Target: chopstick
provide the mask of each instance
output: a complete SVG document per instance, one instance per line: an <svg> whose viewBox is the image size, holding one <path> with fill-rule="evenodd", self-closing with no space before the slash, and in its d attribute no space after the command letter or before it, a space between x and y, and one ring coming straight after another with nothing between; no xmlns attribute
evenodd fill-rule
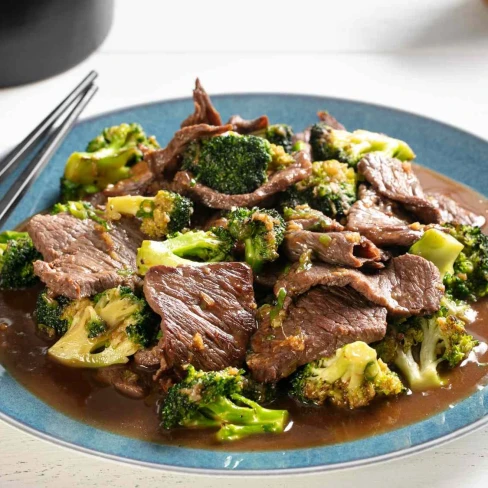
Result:
<svg viewBox="0 0 488 488"><path fill-rule="evenodd" d="M83 110L95 94L98 89L95 85L91 85L83 94L72 110L67 116L60 126L50 135L48 140L44 146L29 164L0 201L0 228L4 225L10 213L15 207L20 198L27 190L36 179L63 141Z"/></svg>
<svg viewBox="0 0 488 488"><path fill-rule="evenodd" d="M56 121L80 95L86 91L87 89L98 76L98 72L91 71L56 108L24 139L10 152L0 164L0 183L15 169L35 143L36 144L50 130Z"/></svg>

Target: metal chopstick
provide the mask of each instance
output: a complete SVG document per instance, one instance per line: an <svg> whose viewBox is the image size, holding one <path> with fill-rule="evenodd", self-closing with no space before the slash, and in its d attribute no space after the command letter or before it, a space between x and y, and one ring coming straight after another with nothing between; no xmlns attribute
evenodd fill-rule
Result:
<svg viewBox="0 0 488 488"><path fill-rule="evenodd" d="M56 121L67 109L92 83L98 75L96 71L91 71L74 89L39 125L14 148L0 163L0 183L9 175L22 160L35 143L39 141L50 129Z"/></svg>
<svg viewBox="0 0 488 488"><path fill-rule="evenodd" d="M10 213L15 207L20 198L37 178L41 171L46 165L65 138L81 113L98 89L95 85L91 85L85 92L72 110L60 126L49 138L45 145L33 159L5 195L0 201L0 228L4 225Z"/></svg>

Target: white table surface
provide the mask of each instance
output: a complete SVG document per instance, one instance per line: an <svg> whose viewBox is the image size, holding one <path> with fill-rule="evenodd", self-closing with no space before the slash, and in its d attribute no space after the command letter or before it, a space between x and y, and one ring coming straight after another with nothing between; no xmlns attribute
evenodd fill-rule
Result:
<svg viewBox="0 0 488 488"><path fill-rule="evenodd" d="M280 92L305 93L340 97L377 103L415 112L452 124L488 139L488 8L479 0L363 0L280 2L249 1L245 4L220 1L167 3L155 0L116 0L115 24L107 40L98 51L80 65L59 76L27 86L0 90L0 152L16 143L49 112L56 103L91 69L98 70L100 91L87 109L86 116L133 104L189 95L197 74L210 93L241 92ZM486 487L488 483L488 427L455 441L416 455L382 464L347 471L288 478L267 477L250 479L210 478L168 473L126 465L78 453L35 438L0 422L0 487L87 487L91 486L150 487L154 486L243 487L251 483L256 487L301 486L341 488L359 484L365 487Z"/></svg>

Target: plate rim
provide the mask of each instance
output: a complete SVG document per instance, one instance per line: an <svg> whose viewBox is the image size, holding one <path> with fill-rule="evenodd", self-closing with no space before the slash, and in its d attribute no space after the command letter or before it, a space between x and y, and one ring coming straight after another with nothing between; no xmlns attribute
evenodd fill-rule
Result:
<svg viewBox="0 0 488 488"><path fill-rule="evenodd" d="M188 467L144 461L103 452L61 439L30 426L0 411L0 420L17 429L47 442L84 454L109 460L113 462L139 466L157 470L186 474L220 477L285 475L292 476L324 472L331 472L377 464L415 454L452 441L482 428L488 421L488 415L446 434L426 442L384 454L355 460L315 466L269 469L255 469L227 470L219 468L206 468ZM386 110L413 117L419 118L457 132L462 136L474 138L488 146L488 139L461 128L453 124L411 111L377 103L341 97L323 95L283 92L263 92L231 92L212 94L212 99L278 96L276 97L316 99L318 101L328 101L351 103ZM96 114L78 121L75 126L82 126L110 116L130 110L136 110L169 103L192 102L192 96L168 98L121 107ZM84 425L88 425L62 412L47 404L51 408L63 415ZM457 181L471 190L486 198L487 196L463 183ZM12 378L19 386L40 400L12 376ZM302 451L307 448L291 449L289 451ZM133 438L109 431L108 432L131 439ZM308 449L322 448L326 446L314 446ZM476 394L474 393L460 400L465 400ZM421 422L416 422L407 426L414 425ZM440 173L445 177L449 178L446 174ZM266 452L281 452L278 450ZM444 410L436 414L443 414Z"/></svg>
<svg viewBox="0 0 488 488"><path fill-rule="evenodd" d="M210 94L211 99L218 99L230 97L241 97L256 96L260 97L271 96L287 97L288 98L299 97L313 99L325 99L337 102L342 102L351 103L378 108L401 113L419 118L436 123L450 129L477 139L483 143L488 144L488 135L486 138L462 128L454 124L412 111L378 103L359 100L351 98L312 94L284 92L272 92L260 91L258 92L230 92ZM170 102L184 102L188 101L192 102L194 98L187 96L182 97L164 98L149 102L144 102L109 110L80 119L74 126L82 125L110 115L115 115L121 112L132 109L137 109Z"/></svg>

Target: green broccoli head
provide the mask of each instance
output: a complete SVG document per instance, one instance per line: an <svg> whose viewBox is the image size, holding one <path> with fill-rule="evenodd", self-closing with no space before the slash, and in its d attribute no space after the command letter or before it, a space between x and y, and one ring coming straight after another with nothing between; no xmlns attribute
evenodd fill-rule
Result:
<svg viewBox="0 0 488 488"><path fill-rule="evenodd" d="M160 190L154 197L136 196L121 196L108 198L106 209L106 217L111 220L118 220L123 215L131 215L142 219L141 231L153 238L160 238L173 233L181 231L189 226L191 217L193 213L193 204L191 200L176 193L164 190Z"/></svg>
<svg viewBox="0 0 488 488"><path fill-rule="evenodd" d="M131 176L131 166L143 158L143 153L139 146L144 146L151 149L160 148L154 137L147 137L141 126L135 123L129 124L124 123L119 125L104 129L100 135L90 141L85 152L74 152L68 159L65 169L64 176L61 181L61 198L63 202L71 200L73 201L82 199L87 195L95 193L104 189L110 184L114 184L121 180Z"/></svg>
<svg viewBox="0 0 488 488"><path fill-rule="evenodd" d="M352 409L368 405L377 395L386 396L398 395L405 389L401 381L395 373L391 371L383 361L377 358L376 351L363 342L359 341L346 345L336 351L334 356L317 360L308 364L296 373L293 378L291 392L292 396L305 403L311 403L322 406L327 400L337 406Z"/></svg>
<svg viewBox="0 0 488 488"><path fill-rule="evenodd" d="M188 146L183 156L182 168L191 171L199 182L221 193L228 194L242 194L251 193L262 185L267 179L268 165L273 161L271 145L266 139L251 135L241 135L230 132L225 134L192 142Z"/></svg>
<svg viewBox="0 0 488 488"><path fill-rule="evenodd" d="M38 280L34 273L33 262L43 258L35 248L31 239L27 232L5 231L0 234L0 289L21 289L34 285Z"/></svg>
<svg viewBox="0 0 488 488"><path fill-rule="evenodd" d="M162 426L167 429L178 427L195 428L202 428L219 427L216 438L221 441L233 441L252 434L273 433L282 433L286 425L288 414L283 410L272 410L261 407L259 404L243 395L243 390L245 382L242 370L230 367L221 371L203 372L189 366L184 380L170 388L161 409Z"/></svg>
<svg viewBox="0 0 488 488"><path fill-rule="evenodd" d="M72 300L62 296L54 298L49 295L48 290L45 290L40 293L37 299L34 314L38 329L50 337L62 336L67 330L69 326L69 318L63 313Z"/></svg>
<svg viewBox="0 0 488 488"><path fill-rule="evenodd" d="M131 342L143 348L150 346L154 341L159 330L159 326L160 319L151 309L145 300L135 295L133 291L128 287L117 287L105 291L93 297L94 307L96 311L110 329L116 328L125 333Z"/></svg>
<svg viewBox="0 0 488 488"><path fill-rule="evenodd" d="M488 236L482 233L479 227L464 225L447 225L451 236L461 243L464 247L455 261L453 267L452 273L447 273L444 278L444 284L448 293L450 293L454 298L471 301L475 301L487 295L488 293Z"/></svg>
<svg viewBox="0 0 488 488"><path fill-rule="evenodd" d="M67 321L67 331L48 351L50 357L70 367L82 367L96 368L129 362L128 358L140 349L150 346L155 342L158 331L159 318L150 309L145 300L136 296L129 288L119 287L103 291L92 299L84 298L70 302L63 311L59 319Z"/></svg>
<svg viewBox="0 0 488 488"><path fill-rule="evenodd" d="M236 241L244 244L245 248L245 260L252 267L255 272L259 272L265 262L273 261L279 258L278 249L284 239L285 227L285 223L283 219L275 209L261 209L255 207L251 209L247 208L236 208L229 212L226 217L228 222L227 230Z"/></svg>
<svg viewBox="0 0 488 488"><path fill-rule="evenodd" d="M389 137L383 134L375 133L363 130L357 130L351 133L347 131L334 129L328 126L325 123L321 122L312 126L310 136L310 143L312 148L313 158L316 161L323 161L331 159L335 159L354 167L367 154L371 152L380 152L389 157L393 157L402 160L411 160L415 158L415 155L411 148L403 141Z"/></svg>
<svg viewBox="0 0 488 488"><path fill-rule="evenodd" d="M432 315L422 317L416 316L395 324L390 324L385 338L375 345L378 355L386 362L395 366L407 380L412 390L422 390L442 386L444 382L439 373L438 368L440 363L447 362L450 367L454 367L464 360L478 343L473 337L466 332L465 326L473 312L465 302L456 301L446 295L442 300L440 309Z"/></svg>
<svg viewBox="0 0 488 488"><path fill-rule="evenodd" d="M106 230L110 230L110 227L107 221L103 216L104 212L93 207L93 205L85 201L68 201L64 203L58 203L53 206L51 213L53 215L61 213L67 213L81 220L90 219L100 225Z"/></svg>
<svg viewBox="0 0 488 488"><path fill-rule="evenodd" d="M262 137L269 141L270 143L283 148L285 152L289 154L292 152L294 133L290 125L285 124L275 124L267 126L267 128L253 133L252 135Z"/></svg>
<svg viewBox="0 0 488 488"><path fill-rule="evenodd" d="M216 228L209 231L190 231L183 233L178 233L170 238L163 242L146 240L142 242L141 246L138 250L137 257L138 274L143 275L153 266L162 265L175 267L182 265L199 265L211 262L227 261L231 259L235 241L232 237L225 229L220 228Z"/></svg>
<svg viewBox="0 0 488 488"><path fill-rule="evenodd" d="M317 161L312 164L312 174L307 178L296 184L283 194L282 204L286 207L294 207L307 204L312 208L320 211L328 216L339 220L344 218L348 213L351 206L357 199L357 176L353 168L348 167L347 164L341 163L335 160Z"/></svg>

